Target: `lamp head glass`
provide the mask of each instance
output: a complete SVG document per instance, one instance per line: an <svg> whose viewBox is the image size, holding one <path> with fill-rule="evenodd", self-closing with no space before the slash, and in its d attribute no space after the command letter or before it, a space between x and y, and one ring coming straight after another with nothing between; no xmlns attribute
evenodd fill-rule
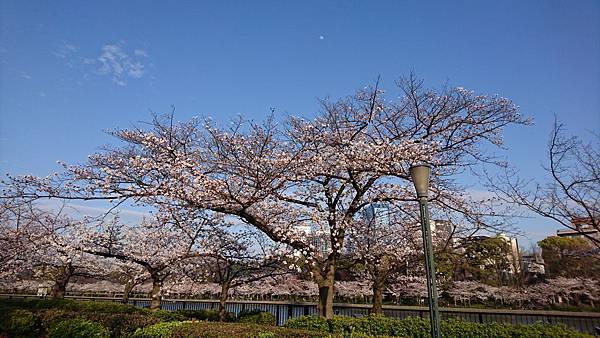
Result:
<svg viewBox="0 0 600 338"><path fill-rule="evenodd" d="M427 197L428 195L429 182L431 169L429 165L424 164L420 165L415 165L410 167L409 171L415 187L417 193L417 197Z"/></svg>

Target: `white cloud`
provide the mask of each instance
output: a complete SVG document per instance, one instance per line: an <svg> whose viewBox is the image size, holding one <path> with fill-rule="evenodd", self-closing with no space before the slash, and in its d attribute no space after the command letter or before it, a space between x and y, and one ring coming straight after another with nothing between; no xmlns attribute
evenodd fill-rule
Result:
<svg viewBox="0 0 600 338"><path fill-rule="evenodd" d="M32 79L32 76L25 72L21 72L21 78L28 80Z"/></svg>
<svg viewBox="0 0 600 338"><path fill-rule="evenodd" d="M114 83L121 86L125 86L127 78L139 79L143 77L145 73L144 65L140 61L134 60L119 45L111 44L107 44L102 47L102 51L99 57L96 59L99 64L98 73L105 75L111 75ZM140 56L139 51L143 52L144 56L147 57L144 51L140 50L134 50L134 55Z"/></svg>
<svg viewBox="0 0 600 338"><path fill-rule="evenodd" d="M148 57L147 51L140 49L126 50L124 41L116 43L108 43L101 46L99 53L85 55L74 45L64 42L59 46L57 51L51 53L62 60L68 67L73 68L79 71L83 74L83 80L89 80L89 74L93 74L110 77L113 83L120 86L126 86L129 80L136 79L140 79L147 75L149 69L153 68L151 62L148 67L143 61ZM22 72L21 77L25 79L30 79L31 75Z"/></svg>
<svg viewBox="0 0 600 338"><path fill-rule="evenodd" d="M53 52L52 54L60 58L64 59L75 53L77 51L77 47L71 44L64 42L63 42L59 47L57 51Z"/></svg>
<svg viewBox="0 0 600 338"><path fill-rule="evenodd" d="M144 72L144 65L138 62L132 64L130 68L128 73L129 75L130 76L134 78L140 78L143 76Z"/></svg>
<svg viewBox="0 0 600 338"><path fill-rule="evenodd" d="M145 50L139 49L135 49L134 52L135 55L144 57L148 57L148 55Z"/></svg>

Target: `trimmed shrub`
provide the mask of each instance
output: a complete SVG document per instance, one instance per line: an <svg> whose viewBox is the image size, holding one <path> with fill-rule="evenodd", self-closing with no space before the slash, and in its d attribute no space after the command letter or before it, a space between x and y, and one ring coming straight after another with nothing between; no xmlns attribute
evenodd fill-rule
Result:
<svg viewBox="0 0 600 338"><path fill-rule="evenodd" d="M252 323L261 325L274 326L276 325L276 318L271 312L267 312L256 309L254 310L247 310L241 311L238 315L238 321L244 323Z"/></svg>
<svg viewBox="0 0 600 338"><path fill-rule="evenodd" d="M44 327L47 329L53 326L57 323L64 320L78 318L76 317L81 317L85 314L71 311L67 311L60 309L48 309L46 310L41 310L36 312L36 316L39 318L42 325Z"/></svg>
<svg viewBox="0 0 600 338"><path fill-rule="evenodd" d="M302 317L293 318L286 321L285 327L296 329L312 330L316 331L325 332L329 332L329 326L328 322L324 317L318 316L300 316Z"/></svg>
<svg viewBox="0 0 600 338"><path fill-rule="evenodd" d="M172 314L167 311L154 316L151 311L144 309L138 309L131 306L116 303L63 300L48 300L29 299L25 300L0 300L0 332L9 332L6 327L9 323L9 314L15 312L20 306L30 309L36 319L38 333L40 328L47 331L61 321L78 318L100 323L110 331L111 337L116 338L129 336L139 328L149 326L165 320L182 320L186 318L178 314ZM36 333L24 335L33 338ZM13 332L8 335L17 337L17 333Z"/></svg>
<svg viewBox="0 0 600 338"><path fill-rule="evenodd" d="M25 310L15 310L7 314L0 325L1 329L0 332L4 331L12 337L18 338L23 337L35 337L39 335L40 328L38 319L35 316L33 312Z"/></svg>
<svg viewBox="0 0 600 338"><path fill-rule="evenodd" d="M160 322L160 319L150 316L139 314L98 313L83 313L61 310L50 310L39 311L38 314L43 326L46 328L52 327L56 323L66 319L81 318L101 323L104 326L109 329L111 336L115 338L120 337L125 337L133 333L139 328L149 326Z"/></svg>
<svg viewBox="0 0 600 338"><path fill-rule="evenodd" d="M178 310L174 312L182 315L188 319L194 319L204 321L219 321L219 312L216 310ZM227 312L225 322L235 322L236 318L234 314L230 312Z"/></svg>
<svg viewBox="0 0 600 338"><path fill-rule="evenodd" d="M257 338L277 338L277 337L274 333L270 332L262 332L257 335Z"/></svg>
<svg viewBox="0 0 600 338"><path fill-rule="evenodd" d="M219 315L218 311L212 310L177 310L176 312L184 316L189 319L194 319L204 321L218 321L219 319Z"/></svg>
<svg viewBox="0 0 600 338"><path fill-rule="evenodd" d="M329 333L284 328L280 327L267 327L254 324L230 323L193 322L182 326L175 329L171 337L174 338L195 338L199 337L208 338L253 338L257 337L268 338L274 337L283 338L297 338L330 337Z"/></svg>
<svg viewBox="0 0 600 338"><path fill-rule="evenodd" d="M380 315L371 315L366 317L356 318L341 316L336 316L332 319L327 321L329 327L328 332L336 334L347 335L355 335L360 334L381 336L384 335L389 335L405 337L428 337L430 331L429 326L429 322L420 318L408 318L401 320Z"/></svg>
<svg viewBox="0 0 600 338"><path fill-rule="evenodd" d="M421 338L430 337L430 325L429 320L424 319L417 317L410 317L402 319L389 318L389 327L390 331L386 334L398 336ZM369 316L368 319L375 316ZM444 335L443 330L441 335Z"/></svg>
<svg viewBox="0 0 600 338"><path fill-rule="evenodd" d="M116 314L91 313L87 314L86 313L84 318L101 323L104 327L108 328L113 338L124 337L128 337L136 331L137 329L153 325L160 322L160 319L150 316L138 314Z"/></svg>
<svg viewBox="0 0 600 338"><path fill-rule="evenodd" d="M81 300L59 299L1 299L0 303L3 307L7 307L33 310L50 309L61 309L70 311L85 312L119 313L150 313L148 309L139 308L132 305L118 303L107 301L93 301Z"/></svg>
<svg viewBox="0 0 600 338"><path fill-rule="evenodd" d="M48 338L63 338L67 337L72 338L110 338L109 330L104 327L101 324L84 319L78 318L61 321L56 324L48 330Z"/></svg>
<svg viewBox="0 0 600 338"><path fill-rule="evenodd" d="M151 316L165 322L182 321L186 320L187 318L186 316L180 313L175 311L163 310L159 310L151 312Z"/></svg>
<svg viewBox="0 0 600 338"><path fill-rule="evenodd" d="M363 318L357 318L337 316L330 320L315 316L306 316L288 320L284 326L291 328L308 329L346 336L367 335L425 338L430 337L430 328L428 320L420 318L412 318L398 319L375 315L371 315ZM456 319L449 319L441 322L441 328L442 336L446 338L477 338L481 337L496 338L538 337L565 338L569 337L578 338L593 337L568 328L563 325L551 325L540 323L532 325L513 325L501 323L491 323L483 324L468 322Z"/></svg>
<svg viewBox="0 0 600 338"><path fill-rule="evenodd" d="M171 337L175 329L190 322L183 321L179 322L173 321L175 322L163 322L159 323L143 328L137 329L132 336L132 338L167 338Z"/></svg>

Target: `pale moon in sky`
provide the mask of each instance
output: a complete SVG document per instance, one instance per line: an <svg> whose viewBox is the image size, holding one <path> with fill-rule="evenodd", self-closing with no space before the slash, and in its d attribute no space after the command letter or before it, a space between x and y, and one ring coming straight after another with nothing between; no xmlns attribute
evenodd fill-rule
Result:
<svg viewBox="0 0 600 338"><path fill-rule="evenodd" d="M324 40L326 38L322 35L320 36L319 37L320 40Z"/></svg>

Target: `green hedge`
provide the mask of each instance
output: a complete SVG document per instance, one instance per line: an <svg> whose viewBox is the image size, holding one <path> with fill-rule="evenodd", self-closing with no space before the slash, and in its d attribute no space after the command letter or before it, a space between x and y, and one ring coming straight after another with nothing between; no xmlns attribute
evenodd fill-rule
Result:
<svg viewBox="0 0 600 338"><path fill-rule="evenodd" d="M313 332L302 330L289 329L278 327L267 327L254 324L200 322L175 322L159 323L145 328L139 329L133 334L132 338L195 338L199 337L208 338L227 338L236 337L243 338L258 337L262 338L279 337L283 338L302 337L310 338L315 337L331 337L328 333Z"/></svg>
<svg viewBox="0 0 600 338"><path fill-rule="evenodd" d="M48 338L67 338L65 337L74 338L109 338L110 334L108 330L100 324L95 322L80 318L74 318L76 319L71 319L60 321L51 327L48 331Z"/></svg>
<svg viewBox="0 0 600 338"><path fill-rule="evenodd" d="M161 322L161 320L155 317L136 314L91 313L82 313L60 310L43 310L30 314L33 318L28 321L20 320L16 326L11 320L0 321L0 333L5 332L11 337L34 337L39 336L40 331L47 330L54 325L59 322L70 319L83 319L99 323L106 327L110 332L110 336L114 338L123 337L127 337L140 328L145 327ZM26 310L17 310L11 313L22 312L29 312Z"/></svg>
<svg viewBox="0 0 600 338"><path fill-rule="evenodd" d="M346 336L350 335L361 334L380 336L394 336L420 338L430 337L430 328L428 319L412 318L399 319L375 315L371 315L366 317L356 318L337 316L330 320L315 316L304 316L288 320L285 325L288 328L313 330ZM561 338L585 338L594 336L580 333L563 325L549 325L540 323L532 325L512 325L500 323L479 324L455 319L442 321L441 326L442 336L446 338L477 338L481 337L496 338L544 337Z"/></svg>
<svg viewBox="0 0 600 338"><path fill-rule="evenodd" d="M429 324L427 320L419 318L399 319L374 315L361 318L337 316L330 320L319 317L306 316L288 320L285 328L264 326L275 324L275 318L271 313L254 310L241 312L237 320L243 323L235 324L198 322L181 324L187 319L207 321L219 321L218 311L211 310L151 311L117 303L64 300L5 300L0 300L0 336L17 337L40 337L59 326L62 330L97 329L98 334L109 332L112 338L131 337L134 333L141 337L159 337L154 332L168 331L167 336L184 338L193 337L293 337L291 329L302 337L325 336L332 334L336 336L366 337L370 335L383 336L418 337L429 338ZM541 324L516 326L498 323L479 324L457 320L449 320L441 322L442 336L450 338L470 338L487 337L494 338L549 337L553 338L572 337L576 338L593 337L559 325L547 325ZM228 321L236 321L234 315L228 312ZM224 330L222 335L218 330Z"/></svg>
<svg viewBox="0 0 600 338"><path fill-rule="evenodd" d="M150 315L153 317L165 322L182 321L186 320L187 318L186 316L181 313L175 312L177 311L161 310L156 310L158 311L153 311Z"/></svg>
<svg viewBox="0 0 600 338"><path fill-rule="evenodd" d="M100 323L109 329L112 338L125 337L133 333L139 328L149 326L157 323L161 321L160 319L155 317L141 314L136 314L126 313L122 314L116 313L103 313L99 312L95 313L87 312L82 313L70 311L49 309L37 312L37 316L45 329L51 326L56 322L66 319L82 318Z"/></svg>
<svg viewBox="0 0 600 338"><path fill-rule="evenodd" d="M71 311L84 312L120 313L130 313L147 314L151 312L150 310L137 307L130 305L106 301L68 300L70 299L0 299L0 308L16 308L33 310L52 309L59 309Z"/></svg>
<svg viewBox="0 0 600 338"><path fill-rule="evenodd" d="M151 311L117 303L64 300L49 300L29 299L11 300L1 299L0 304L0 337L3 333L10 337L35 337L40 336L61 321L73 319L81 319L98 323L109 330L111 338L128 337L139 328L149 326L162 321L186 319L182 315L166 313L168 311L159 311L155 313Z"/></svg>
<svg viewBox="0 0 600 338"><path fill-rule="evenodd" d="M187 319L195 319L205 321L219 321L219 310L178 310L174 312L183 315ZM233 322L236 320L236 316L232 312L227 312L225 320L227 322Z"/></svg>
<svg viewBox="0 0 600 338"><path fill-rule="evenodd" d="M278 327L272 327L243 323L225 323L193 322L177 327L173 332L171 338L195 338L199 337L208 338L230 338L234 337L241 338L270 338L274 337L281 338L307 338L330 337L330 333L293 329ZM146 338L155 338L153 337L143 337Z"/></svg>
<svg viewBox="0 0 600 338"><path fill-rule="evenodd" d="M286 320L285 327L297 329L302 329L318 331L323 332L330 332L329 321L323 317L319 316L303 316ZM338 318L337 316L334 318Z"/></svg>
<svg viewBox="0 0 600 338"><path fill-rule="evenodd" d="M4 332L8 334L12 337L18 338L33 337L38 336L40 331L40 324L38 319L33 312L25 310L16 310L11 312L3 312L0 322L0 333Z"/></svg>
<svg viewBox="0 0 600 338"><path fill-rule="evenodd" d="M238 315L238 321L244 323L252 323L261 325L274 326L276 325L276 317L272 313L259 310L255 309L256 310L247 310L241 311Z"/></svg>
<svg viewBox="0 0 600 338"><path fill-rule="evenodd" d="M182 322L165 322L159 323L146 327L137 329L131 338L168 338L172 336L174 330L179 327L190 322L180 321Z"/></svg>

